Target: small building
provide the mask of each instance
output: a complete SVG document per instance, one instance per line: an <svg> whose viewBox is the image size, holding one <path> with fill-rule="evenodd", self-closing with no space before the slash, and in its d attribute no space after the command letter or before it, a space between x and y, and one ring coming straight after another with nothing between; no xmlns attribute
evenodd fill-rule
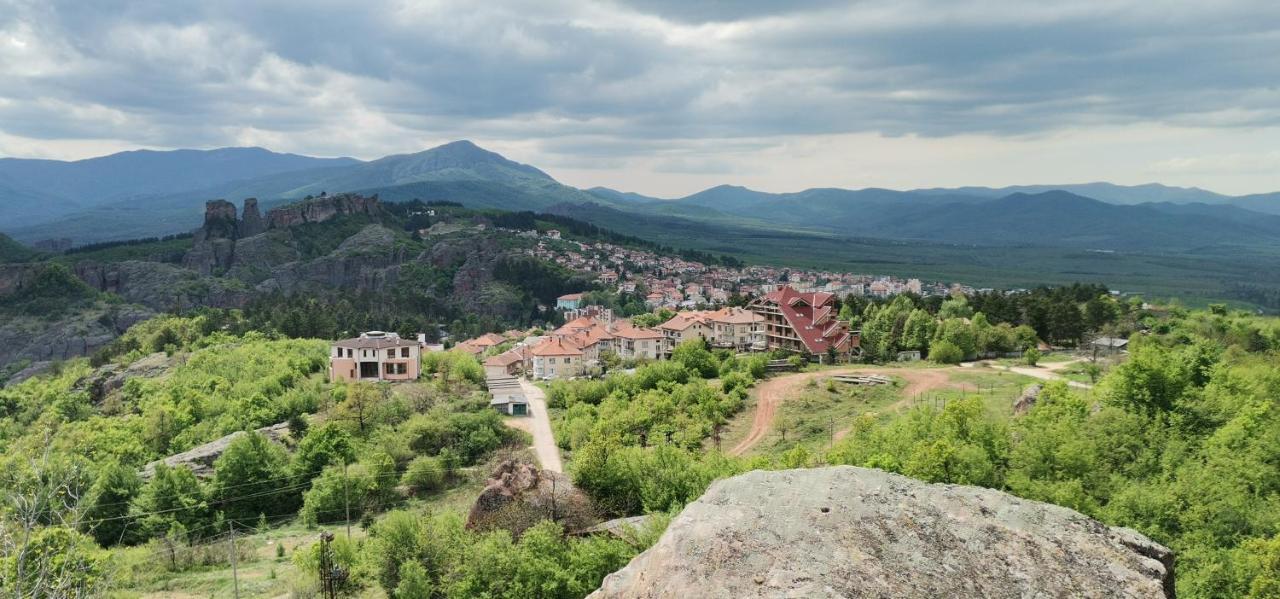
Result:
<svg viewBox="0 0 1280 599"><path fill-rule="evenodd" d="M330 382L349 381L402 381L415 380L419 377L421 348L417 340L402 339L394 332L368 331L356 338L337 341L331 346L329 376Z"/></svg>
<svg viewBox="0 0 1280 599"><path fill-rule="evenodd" d="M571 294L566 294L558 297L557 300L556 308L562 310L576 310L582 305L583 295L582 293L575 293Z"/></svg>
<svg viewBox="0 0 1280 599"><path fill-rule="evenodd" d="M1113 355L1122 353L1127 351L1128 339L1109 337L1097 337L1090 342L1091 349L1097 354L1104 355Z"/></svg>
<svg viewBox="0 0 1280 599"><path fill-rule="evenodd" d="M529 414L528 400L521 385L516 378L508 376L487 376L486 385L491 395L490 406L502 413L515 416L523 416Z"/></svg>
<svg viewBox="0 0 1280 599"><path fill-rule="evenodd" d="M514 349L485 359L483 365L485 370L486 376L493 377L498 377L517 376L523 370L524 358L521 352Z"/></svg>

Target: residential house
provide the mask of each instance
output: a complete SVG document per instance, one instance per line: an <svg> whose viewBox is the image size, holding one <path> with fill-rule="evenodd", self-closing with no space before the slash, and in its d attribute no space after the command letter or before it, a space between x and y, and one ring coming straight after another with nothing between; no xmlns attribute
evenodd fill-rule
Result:
<svg viewBox="0 0 1280 599"><path fill-rule="evenodd" d="M558 297L556 307L557 309L566 310L573 310L577 309L581 306L583 298L583 293L573 293L571 294L566 294Z"/></svg>
<svg viewBox="0 0 1280 599"><path fill-rule="evenodd" d="M522 372L524 364L524 357L521 351L514 349L503 353L489 357L483 363L486 375L490 377L517 376Z"/></svg>
<svg viewBox="0 0 1280 599"><path fill-rule="evenodd" d="M349 381L400 381L415 380L419 377L421 349L417 341L400 338L395 332L369 331L356 338L337 341L331 345L329 376L330 382Z"/></svg>
<svg viewBox="0 0 1280 599"><path fill-rule="evenodd" d="M628 360L657 360L663 355L664 333L655 329L636 327L631 322L621 321L614 325L611 331L615 339L614 344L614 350L621 359Z"/></svg>
<svg viewBox="0 0 1280 599"><path fill-rule="evenodd" d="M710 339L714 334L714 328L703 316L704 312L681 312L657 327L664 335L664 345L663 350L668 356L672 350L682 342L695 338Z"/></svg>
<svg viewBox="0 0 1280 599"><path fill-rule="evenodd" d="M740 351L754 350L759 351L765 349L765 341L763 329L765 320L763 315L738 307L728 307L704 313L703 317L712 326L711 344L716 347L731 348Z"/></svg>
<svg viewBox="0 0 1280 599"><path fill-rule="evenodd" d="M568 378L578 376L582 373L584 353L569 340L559 337L552 337L529 350L532 357L532 377L536 379L547 379Z"/></svg>
<svg viewBox="0 0 1280 599"><path fill-rule="evenodd" d="M802 293L789 286L784 286L753 301L747 308L764 317L764 334L767 348L810 354L826 361L829 348L834 350L838 359L860 354L858 333L850 330L848 324L835 317L835 295L823 292Z"/></svg>

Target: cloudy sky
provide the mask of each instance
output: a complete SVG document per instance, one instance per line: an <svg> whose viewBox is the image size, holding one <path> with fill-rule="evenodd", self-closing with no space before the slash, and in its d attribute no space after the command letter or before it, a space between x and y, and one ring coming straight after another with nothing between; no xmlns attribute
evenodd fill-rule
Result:
<svg viewBox="0 0 1280 599"><path fill-rule="evenodd" d="M401 0L50 1L0 0L0 156L82 158L127 149L260 145L278 151L373 158L466 138L581 187L600 185L673 197L725 182L778 192L820 186L900 188L1095 181L1192 185L1232 194L1280 190L1280 3L1273 0L903 1L642 0L609 2Z"/></svg>

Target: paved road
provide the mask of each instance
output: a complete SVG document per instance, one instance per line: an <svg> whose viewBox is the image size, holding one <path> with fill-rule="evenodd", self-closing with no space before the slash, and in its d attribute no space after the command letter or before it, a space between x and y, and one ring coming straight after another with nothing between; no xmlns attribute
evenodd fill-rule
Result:
<svg viewBox="0 0 1280 599"><path fill-rule="evenodd" d="M519 381L529 401L530 414L527 429L532 435L534 449L542 468L556 472L563 472L560 453L552 432L545 397L543 390L527 380L520 377Z"/></svg>

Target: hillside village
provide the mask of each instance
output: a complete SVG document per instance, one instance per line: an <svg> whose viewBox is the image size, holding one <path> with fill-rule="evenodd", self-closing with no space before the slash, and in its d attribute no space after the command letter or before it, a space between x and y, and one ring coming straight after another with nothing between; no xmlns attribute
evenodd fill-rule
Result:
<svg viewBox="0 0 1280 599"><path fill-rule="evenodd" d="M720 305L728 303L733 295L754 296L771 292L785 285L801 292L826 292L842 297L848 295L884 298L908 292L921 295L959 293L971 293L974 288L956 283L926 283L914 278L904 280L889 276L810 270L762 265L752 265L739 268L707 264L645 250L625 247L605 242L592 243L563 239L559 231L550 230L540 234L536 231L518 231L519 235L539 238L536 247L526 250L529 255L557 263L573 270L590 273L602 287L626 294L645 292L645 303L649 308L690 309L704 305Z"/></svg>

